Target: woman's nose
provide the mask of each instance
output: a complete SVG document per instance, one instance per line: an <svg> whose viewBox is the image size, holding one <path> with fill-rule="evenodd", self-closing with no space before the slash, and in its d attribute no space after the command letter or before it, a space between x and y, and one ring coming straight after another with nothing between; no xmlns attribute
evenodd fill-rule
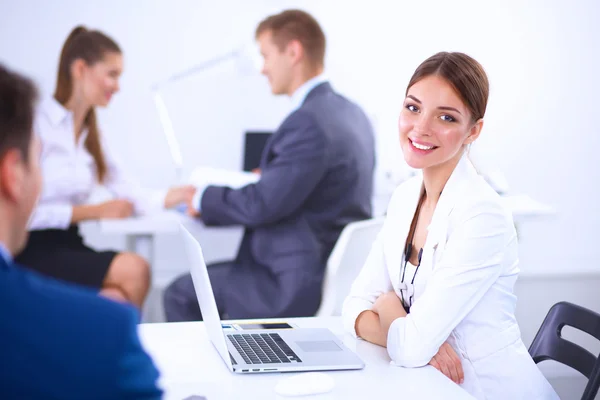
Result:
<svg viewBox="0 0 600 400"><path fill-rule="evenodd" d="M425 114L421 114L415 122L414 126L414 130L421 135L430 135L431 125L431 119L427 116Z"/></svg>

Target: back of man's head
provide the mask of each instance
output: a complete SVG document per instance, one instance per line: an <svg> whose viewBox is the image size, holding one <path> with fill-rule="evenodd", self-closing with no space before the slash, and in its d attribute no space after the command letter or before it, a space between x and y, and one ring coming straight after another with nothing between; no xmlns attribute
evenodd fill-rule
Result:
<svg viewBox="0 0 600 400"><path fill-rule="evenodd" d="M41 179L37 157L39 149L33 142L33 127L35 102L37 98L37 91L35 85L28 79L9 70L4 66L0 64L0 219L0 241L13 253L18 251L24 245L26 238L26 226L41 187Z"/></svg>
<svg viewBox="0 0 600 400"><path fill-rule="evenodd" d="M37 92L32 82L16 73L9 70L4 66L0 64L0 158L4 157L7 151L15 148L21 151L23 157L26 161L28 157L29 146L32 136L32 131L34 116L34 103L37 97Z"/></svg>
<svg viewBox="0 0 600 400"><path fill-rule="evenodd" d="M318 22L309 14L300 10L286 10L278 14L272 15L263 20L257 27L255 35L257 39L262 34L266 32L271 32L274 43L278 46L281 52L290 41L295 40L300 42L306 55L307 61L313 68L322 68L324 65L326 42L325 36Z"/></svg>

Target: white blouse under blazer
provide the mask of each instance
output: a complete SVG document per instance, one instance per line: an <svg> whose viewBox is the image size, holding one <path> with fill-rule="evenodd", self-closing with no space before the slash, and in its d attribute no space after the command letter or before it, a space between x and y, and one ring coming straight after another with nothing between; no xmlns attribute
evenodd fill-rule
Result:
<svg viewBox="0 0 600 400"><path fill-rule="evenodd" d="M462 157L444 188L429 226L419 269L411 285L416 266L407 265L404 284L401 283L401 267L404 263L405 242L423 189L422 177L418 176L404 183L396 189L390 202L386 219L362 270L354 283L343 307L343 318L346 329L356 336L354 328L356 319L361 312L371 309L378 296L393 289L399 297L401 287L405 299L414 295L410 313L404 318L399 318L391 324L387 340L388 354L396 365L406 367L419 367L428 364L444 342L448 341L461 359L465 377L462 387L478 399L518 400L558 399L557 395L530 357L522 341L515 315L516 298L513 289L519 271L517 238L511 214L502 205L498 195L478 174L467 157Z"/></svg>
<svg viewBox="0 0 600 400"><path fill-rule="evenodd" d="M42 149L40 161L43 185L39 201L29 221L29 230L56 229L67 229L71 223L73 206L86 204L94 188L98 184L94 159L84 145L87 135L87 129L80 135L79 140L75 142L73 114L51 97L42 101L37 112L33 130L41 140ZM144 189L126 175L118 162L111 154L107 146L102 145L107 171L103 185L117 198L129 200L133 203L135 214L145 214L162 210L166 192Z"/></svg>

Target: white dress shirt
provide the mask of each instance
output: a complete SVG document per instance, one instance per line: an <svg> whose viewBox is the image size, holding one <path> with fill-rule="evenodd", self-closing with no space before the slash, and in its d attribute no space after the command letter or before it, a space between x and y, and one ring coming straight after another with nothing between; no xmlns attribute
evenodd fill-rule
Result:
<svg viewBox="0 0 600 400"><path fill-rule="evenodd" d="M292 106L290 113L298 109L302 105L306 98L309 93L317 86L327 81L328 80L325 74L323 73L308 80L295 90L290 99Z"/></svg>
<svg viewBox="0 0 600 400"><path fill-rule="evenodd" d="M324 73L323 73L308 80L295 90L290 98L292 107L290 113L290 114L298 109L303 103L310 91L320 84L325 82L328 80ZM201 211L201 199L207 187L216 183L208 181L201 183L196 183L196 191L193 198L192 203L196 207L198 211Z"/></svg>
<svg viewBox="0 0 600 400"><path fill-rule="evenodd" d="M29 222L29 230L58 229L67 229L71 223L73 206L86 204L94 188L98 184L94 159L84 146L87 135L87 129L82 133L76 143L75 138L73 114L53 98L47 98L40 104L35 120L34 131L40 138L42 146L40 162L43 180L43 189L38 203ZM112 155L106 145L102 145L103 152L107 167L106 175L103 184L116 198L130 200L134 205L135 214L148 214L163 209L166 192L142 189L134 180L127 177L117 160Z"/></svg>
<svg viewBox="0 0 600 400"><path fill-rule="evenodd" d="M410 312L406 317L396 319L390 326L387 339L388 355L397 366L418 367L428 364L444 342L448 341L461 359L465 378L462 387L478 399L559 399L532 360L520 337L520 331L515 317L516 297L512 291L518 275L518 246L516 233L510 212L504 208L497 193L479 176L467 157L463 157L445 186L432 217L418 270L415 265L408 264L403 283L401 267L404 263L404 245L423 189L422 176L418 176L402 184L395 192L390 202L385 222L360 273L356 279L344 304L342 313L346 329L354 335L356 318L365 310L370 310L379 296L392 290L401 298L408 299L413 296Z"/></svg>

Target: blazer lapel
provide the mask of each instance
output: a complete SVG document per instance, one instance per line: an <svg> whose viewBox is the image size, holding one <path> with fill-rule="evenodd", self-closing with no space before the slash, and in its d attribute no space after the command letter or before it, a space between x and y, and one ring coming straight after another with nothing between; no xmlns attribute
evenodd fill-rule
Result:
<svg viewBox="0 0 600 400"><path fill-rule="evenodd" d="M390 228L393 233L385 236L384 251L386 262L391 279L395 288L399 279L400 269L404 253L407 238L410 228L423 188L422 178L416 177L406 183L408 186L405 191L394 199L394 206L390 208L390 214L386 217L391 221Z"/></svg>
<svg viewBox="0 0 600 400"><path fill-rule="evenodd" d="M446 243L449 217L456 204L465 194L463 188L473 176L477 176L478 174L467 156L463 156L456 167L445 186L439 200L433 215L432 220L428 228L428 233L425 245L425 249L431 249L436 252L436 256L441 254Z"/></svg>

